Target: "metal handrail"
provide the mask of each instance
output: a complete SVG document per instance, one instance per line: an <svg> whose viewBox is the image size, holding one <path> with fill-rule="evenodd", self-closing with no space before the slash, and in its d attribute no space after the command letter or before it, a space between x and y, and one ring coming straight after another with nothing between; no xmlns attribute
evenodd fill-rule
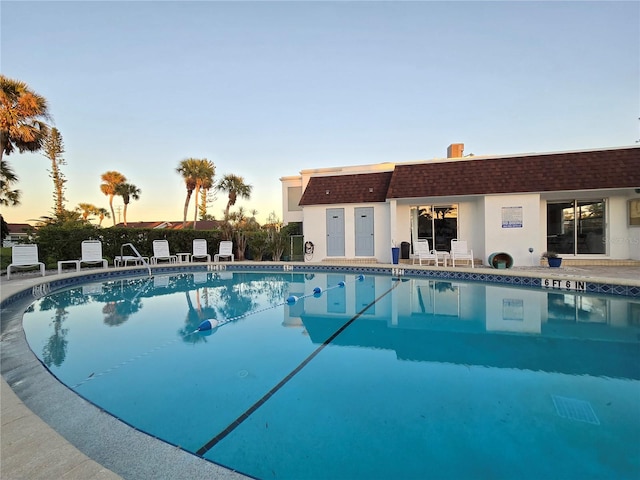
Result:
<svg viewBox="0 0 640 480"><path fill-rule="evenodd" d="M148 262L140 254L132 243L126 243L122 245L121 246L121 258L124 258L124 247L128 246L132 249L135 254L136 258L140 260L142 264L146 266L148 270L150 278L152 274L151 268Z"/></svg>

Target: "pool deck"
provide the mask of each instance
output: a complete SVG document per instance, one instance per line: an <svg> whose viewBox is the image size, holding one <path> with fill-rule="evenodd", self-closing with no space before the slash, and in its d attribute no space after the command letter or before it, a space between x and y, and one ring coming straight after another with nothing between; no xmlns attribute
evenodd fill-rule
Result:
<svg viewBox="0 0 640 480"><path fill-rule="evenodd" d="M2 347L9 349L3 353L2 377L0 384L0 478L7 480L65 479L69 480L136 479L215 479L232 480L249 478L238 473L221 467L129 427L79 397L55 380L30 352L22 335L20 322L14 322L13 327L5 328L3 318ZM510 269L509 273L543 278L554 277L589 280L640 286L640 266L569 266L555 269L533 266ZM3 274L0 278L0 301L40 283L43 278L35 273L17 273L10 281ZM497 273L492 268L480 267L475 272ZM47 271L45 276L57 276L57 271ZM22 385L25 375L34 380ZM34 392L34 384L39 387Z"/></svg>

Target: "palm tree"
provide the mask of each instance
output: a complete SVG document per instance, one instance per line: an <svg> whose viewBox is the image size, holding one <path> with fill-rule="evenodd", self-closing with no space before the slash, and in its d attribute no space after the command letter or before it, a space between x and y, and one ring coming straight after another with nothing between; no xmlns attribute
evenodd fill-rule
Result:
<svg viewBox="0 0 640 480"><path fill-rule="evenodd" d="M88 216L95 213L96 212L96 208L93 204L87 203L80 203L78 204L78 208L82 213L82 217L85 222L88 221Z"/></svg>
<svg viewBox="0 0 640 480"><path fill-rule="evenodd" d="M96 208L96 209L95 213L98 215L99 219L99 226L101 226L102 222L106 216L106 218L109 218L110 215L108 211L104 208L100 207L101 208Z"/></svg>
<svg viewBox="0 0 640 480"><path fill-rule="evenodd" d="M117 185L121 184L126 182L126 177L119 172L115 171L107 171L101 175L101 179L103 183L100 186L102 193L109 197L109 204L114 225L115 227L115 213L113 207L113 197L117 194L116 189Z"/></svg>
<svg viewBox="0 0 640 480"><path fill-rule="evenodd" d="M20 197L21 193L20 190L12 190L13 184L18 182L18 178L17 176L9 165L5 160L0 160L0 205L9 206L16 206L20 204Z"/></svg>
<svg viewBox="0 0 640 480"><path fill-rule="evenodd" d="M229 211L231 206L235 205L238 197L249 199L252 192L252 186L244 183L244 178L233 174L228 174L221 179L216 188L220 191L227 192L228 194L228 200L224 214L225 218L229 218Z"/></svg>
<svg viewBox="0 0 640 480"><path fill-rule="evenodd" d="M5 154L9 155L17 148L20 152L29 151L34 152L41 149L49 128L44 120L51 120L48 110L48 105L46 99L33 91L23 82L11 79L0 74L0 162Z"/></svg>
<svg viewBox="0 0 640 480"><path fill-rule="evenodd" d="M124 225L127 226L127 209L130 199L138 200L141 194L141 190L133 184L126 183L122 183L116 186L116 195L122 196L124 204L124 209L123 213Z"/></svg>
<svg viewBox="0 0 640 480"><path fill-rule="evenodd" d="M199 192L203 185L212 180L215 173L215 168L212 162L205 159L188 158L181 161L176 170L183 178L187 191L184 208L183 217L183 228L186 224L186 221L190 200L195 189L196 197L196 206L194 224L197 219L198 203L197 199Z"/></svg>
<svg viewBox="0 0 640 480"><path fill-rule="evenodd" d="M176 169L176 172L180 174L184 180L187 191L184 207L183 216L183 228L186 224L186 220L188 208L193 191L196 186L196 177L198 161L192 158L188 158L181 161L179 165Z"/></svg>

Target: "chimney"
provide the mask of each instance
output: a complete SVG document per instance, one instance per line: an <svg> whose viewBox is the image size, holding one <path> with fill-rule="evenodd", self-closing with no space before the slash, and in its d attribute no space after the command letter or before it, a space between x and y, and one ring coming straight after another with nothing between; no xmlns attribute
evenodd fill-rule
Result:
<svg viewBox="0 0 640 480"><path fill-rule="evenodd" d="M459 158L463 157L464 145L463 143L454 143L456 144L451 144L447 149L447 158Z"/></svg>

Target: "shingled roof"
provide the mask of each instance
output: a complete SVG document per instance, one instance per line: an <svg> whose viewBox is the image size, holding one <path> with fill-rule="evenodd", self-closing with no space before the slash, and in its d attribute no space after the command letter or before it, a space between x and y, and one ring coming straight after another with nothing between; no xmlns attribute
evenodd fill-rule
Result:
<svg viewBox="0 0 640 480"><path fill-rule="evenodd" d="M374 173L347 175L323 176L311 177L299 203L301 205L315 205L332 204L385 202L390 181L392 176L392 172L378 172Z"/></svg>
<svg viewBox="0 0 640 480"><path fill-rule="evenodd" d="M586 190L616 188L640 188L640 147L631 148L590 151L476 159L396 165L387 194L387 198L403 198L536 192Z"/></svg>

